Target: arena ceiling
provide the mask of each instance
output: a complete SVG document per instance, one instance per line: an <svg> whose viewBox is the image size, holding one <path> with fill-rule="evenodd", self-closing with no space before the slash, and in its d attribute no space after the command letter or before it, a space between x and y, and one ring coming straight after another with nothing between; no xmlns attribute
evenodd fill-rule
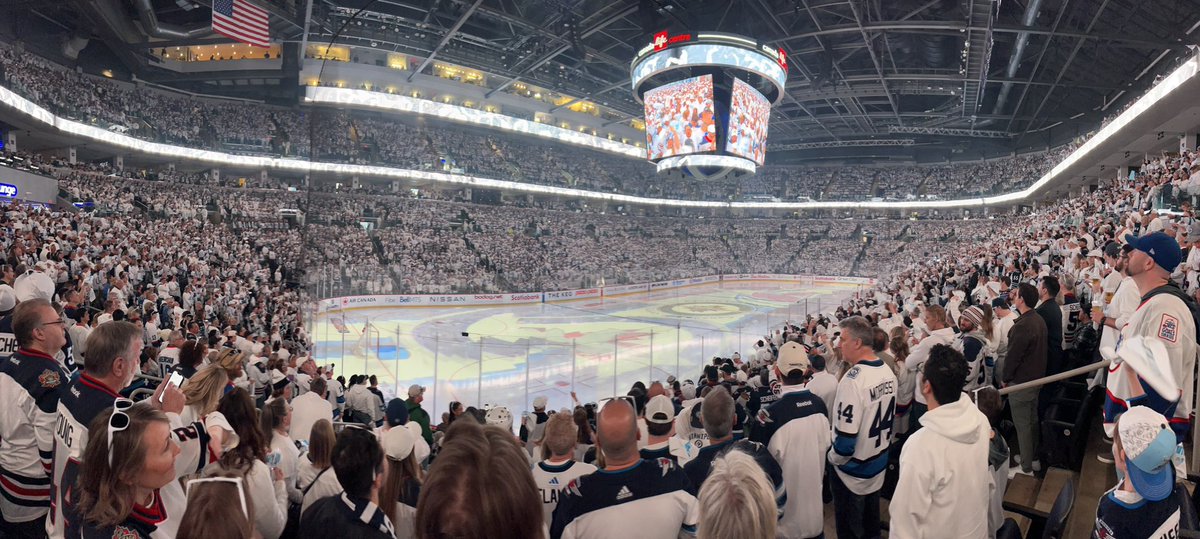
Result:
<svg viewBox="0 0 1200 539"><path fill-rule="evenodd" d="M981 146L1010 151L1057 144L1093 129L1102 118L1144 91L1200 41L1200 2L1185 0L313 0L311 17L306 0L253 0L272 9L275 37L302 42L307 19L308 43L342 43L404 53L433 60L463 65L487 71L490 91L501 91L516 83L529 83L600 104L618 113L615 121L642 116L640 107L629 94L629 66L634 54L659 30L675 33L715 30L747 35L779 45L792 58L786 97L775 108L770 128L772 156L861 146L933 146L939 150ZM73 0L15 3L44 6L50 19L54 9L99 9L108 4L131 19L145 19L147 8L169 32L157 38L174 45L206 41L187 32L206 24L211 0ZM139 45L124 43L134 54Z"/></svg>

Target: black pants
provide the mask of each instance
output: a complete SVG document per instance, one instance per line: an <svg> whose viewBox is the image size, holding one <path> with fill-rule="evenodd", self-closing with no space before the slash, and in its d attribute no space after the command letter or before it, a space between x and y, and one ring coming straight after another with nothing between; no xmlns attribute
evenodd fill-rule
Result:
<svg viewBox="0 0 1200 539"><path fill-rule="evenodd" d="M0 520L0 538L7 539L42 539L47 537L46 530L46 517L32 519L31 521L16 523Z"/></svg>
<svg viewBox="0 0 1200 539"><path fill-rule="evenodd" d="M866 495L858 495L848 489L835 470L830 468L827 473L833 493L836 530L838 539L874 539L881 536L880 513L880 494L878 490Z"/></svg>

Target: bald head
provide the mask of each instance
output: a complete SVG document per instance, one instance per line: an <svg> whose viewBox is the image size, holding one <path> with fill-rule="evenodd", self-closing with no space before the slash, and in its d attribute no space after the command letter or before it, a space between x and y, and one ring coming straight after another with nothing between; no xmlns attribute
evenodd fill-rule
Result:
<svg viewBox="0 0 1200 539"><path fill-rule="evenodd" d="M632 406L626 401L622 399L616 399L605 404L599 413L597 419L597 433L598 441L607 461L612 462L621 462L631 458L637 454L638 431L636 421L636 414Z"/></svg>

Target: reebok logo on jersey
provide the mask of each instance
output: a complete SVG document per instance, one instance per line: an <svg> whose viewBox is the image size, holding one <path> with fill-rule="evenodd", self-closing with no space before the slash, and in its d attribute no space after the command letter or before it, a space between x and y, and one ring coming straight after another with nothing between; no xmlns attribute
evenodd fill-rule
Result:
<svg viewBox="0 0 1200 539"><path fill-rule="evenodd" d="M633 494L626 486L622 486L622 487L616 496L616 500L620 501L629 498L633 496Z"/></svg>

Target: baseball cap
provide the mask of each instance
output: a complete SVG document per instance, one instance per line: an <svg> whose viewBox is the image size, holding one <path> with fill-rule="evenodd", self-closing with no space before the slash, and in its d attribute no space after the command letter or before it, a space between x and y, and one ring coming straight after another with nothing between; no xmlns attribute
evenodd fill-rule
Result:
<svg viewBox="0 0 1200 539"><path fill-rule="evenodd" d="M394 460L406 460L412 452L416 442L415 436L406 428L401 427L399 428L391 428L382 435L381 440L381 444L387 456Z"/></svg>
<svg viewBox="0 0 1200 539"><path fill-rule="evenodd" d="M1173 272L1182 259L1181 249L1177 241L1172 237L1160 231L1138 237L1126 234L1125 239L1132 248L1145 253L1152 258L1157 266L1169 272Z"/></svg>
<svg viewBox="0 0 1200 539"><path fill-rule="evenodd" d="M10 311L10 310L14 309L17 301L16 295L12 287L5 285L0 285L0 312Z"/></svg>
<svg viewBox="0 0 1200 539"><path fill-rule="evenodd" d="M409 397L415 397L423 394L426 388L417 384L414 384L409 387L408 392Z"/></svg>
<svg viewBox="0 0 1200 539"><path fill-rule="evenodd" d="M1104 255L1113 258L1117 258L1120 256L1122 249L1122 245L1119 243L1114 241L1108 243L1104 248Z"/></svg>
<svg viewBox="0 0 1200 539"><path fill-rule="evenodd" d="M810 366L808 355L806 351L802 346L795 342L788 342L779 348L777 366L780 372L785 375L797 370L802 371L807 371Z"/></svg>
<svg viewBox="0 0 1200 539"><path fill-rule="evenodd" d="M826 366L826 360L823 356L819 355L813 355L808 358L813 369L817 371L821 371L825 370Z"/></svg>
<svg viewBox="0 0 1200 539"><path fill-rule="evenodd" d="M388 404L386 411L386 419L389 425L393 427L407 423L409 418L408 410L404 400L397 398L393 398Z"/></svg>
<svg viewBox="0 0 1200 539"><path fill-rule="evenodd" d="M665 424L670 423L674 420L675 414L674 406L670 398L663 395L657 395L649 400L645 409L645 418L647 422L659 424Z"/></svg>
<svg viewBox="0 0 1200 539"><path fill-rule="evenodd" d="M544 409L547 404L547 398L544 396L537 396L533 401L533 407L536 409Z"/></svg>
<svg viewBox="0 0 1200 539"><path fill-rule="evenodd" d="M1120 416L1117 429L1121 444L1126 456L1127 475L1136 491L1145 498L1151 501L1160 501L1170 496L1174 490L1175 480L1175 468L1172 460L1177 445L1175 433L1169 428L1167 418L1145 406L1134 406Z"/></svg>
<svg viewBox="0 0 1200 539"><path fill-rule="evenodd" d="M993 309L1009 309L1009 305L1007 300L1003 297L997 297L992 300L991 305Z"/></svg>

